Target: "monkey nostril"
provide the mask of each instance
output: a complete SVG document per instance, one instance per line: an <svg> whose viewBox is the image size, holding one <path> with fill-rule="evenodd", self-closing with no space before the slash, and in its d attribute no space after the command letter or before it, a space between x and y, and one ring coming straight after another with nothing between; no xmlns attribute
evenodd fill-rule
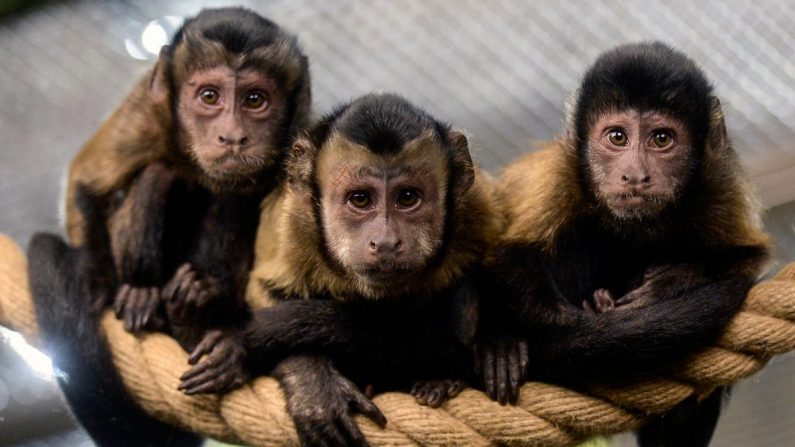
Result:
<svg viewBox="0 0 795 447"><path fill-rule="evenodd" d="M247 145L249 141L248 137L244 137L240 139L240 144L243 145Z"/></svg>
<svg viewBox="0 0 795 447"><path fill-rule="evenodd" d="M369 243L369 247L371 251L377 251L378 247L376 243L372 241Z"/></svg>
<svg viewBox="0 0 795 447"><path fill-rule="evenodd" d="M226 138L222 136L218 136L218 142L222 144L225 144L227 140L226 139Z"/></svg>
<svg viewBox="0 0 795 447"><path fill-rule="evenodd" d="M627 182L629 181L629 177L625 175L622 175L621 178L622 181Z"/></svg>
<svg viewBox="0 0 795 447"><path fill-rule="evenodd" d="M646 175L648 176L643 177L641 180L642 183L649 183L650 181L650 176Z"/></svg>

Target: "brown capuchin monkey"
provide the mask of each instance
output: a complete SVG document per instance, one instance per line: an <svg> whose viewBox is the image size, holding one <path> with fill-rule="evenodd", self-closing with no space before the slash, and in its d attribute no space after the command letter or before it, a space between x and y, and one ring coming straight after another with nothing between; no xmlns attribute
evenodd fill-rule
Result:
<svg viewBox="0 0 795 447"><path fill-rule="evenodd" d="M472 165L466 138L395 95L367 95L341 107L303 134L294 144L288 165L289 179L279 193L269 196L263 204L254 268L249 285L249 298L261 307L240 339L254 373L272 373L284 388L288 407L303 445L368 445L352 416L360 412L382 426L387 421L359 387L372 384L376 390L411 389L419 403L436 406L459 392L472 375L471 341L477 322L477 300L468 284L468 277L502 227L502 216L496 211L491 181ZM248 373L239 369L239 363L207 358L186 374L183 387L196 392L214 392L216 379L222 384ZM193 355L203 355L200 345Z"/></svg>
<svg viewBox="0 0 795 447"><path fill-rule="evenodd" d="M502 403L517 401L519 385L528 377L578 386L599 381L619 380L640 372L660 371L691 353L714 342L742 304L747 292L762 272L769 253L768 237L760 230L753 199L727 137L723 113L709 81L691 59L659 42L623 45L601 55L583 77L565 136L545 149L529 155L506 168L497 189L506 206L508 228L487 260L489 280L480 287L482 315L477 339L478 367L489 396ZM722 389L702 401L688 400L664 417L654 419L639 431L638 441L641 446L706 446L709 442L719 415Z"/></svg>
<svg viewBox="0 0 795 447"><path fill-rule="evenodd" d="M159 445L169 437L147 425L146 416L128 397L112 365L107 346L97 333L98 314L112 301L117 315L132 333L152 328L169 332L189 352L203 339L205 352L232 362L242 360L237 343L229 340L230 328L242 327L251 315L245 302L245 291L252 262L260 203L283 177L283 162L289 146L310 112L309 65L295 39L270 21L244 8L207 9L186 21L169 46L164 48L154 69L137 86L76 157L70 171L67 214L69 239L77 247L69 248L56 235L36 234L29 247L29 275L40 326L57 366L71 377L60 384L76 415L99 445ZM239 380L218 384L218 390L234 388L243 382Z"/></svg>

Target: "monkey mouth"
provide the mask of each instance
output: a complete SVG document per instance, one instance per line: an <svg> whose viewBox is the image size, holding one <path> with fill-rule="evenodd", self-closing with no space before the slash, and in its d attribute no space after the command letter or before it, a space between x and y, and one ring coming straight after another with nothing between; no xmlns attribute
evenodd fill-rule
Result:
<svg viewBox="0 0 795 447"><path fill-rule="evenodd" d="M663 196L651 194L637 193L633 193L623 193L614 195L608 199L608 204L612 207L632 208L641 206L655 208L664 204L665 200Z"/></svg>
<svg viewBox="0 0 795 447"><path fill-rule="evenodd" d="M415 270L415 269L406 264L394 262L383 262L376 264L369 264L365 266L360 270L359 274L364 277L373 282L382 283L389 283L403 279L411 275Z"/></svg>

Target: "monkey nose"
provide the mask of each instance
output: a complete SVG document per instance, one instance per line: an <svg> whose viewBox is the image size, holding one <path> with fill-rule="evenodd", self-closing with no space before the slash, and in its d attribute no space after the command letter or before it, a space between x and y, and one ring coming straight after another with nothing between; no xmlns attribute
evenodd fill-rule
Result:
<svg viewBox="0 0 795 447"><path fill-rule="evenodd" d="M650 183L651 179L649 175L645 174L646 175L622 175L621 178L622 182L627 184L634 185L639 183L646 184Z"/></svg>
<svg viewBox="0 0 795 447"><path fill-rule="evenodd" d="M402 241L398 239L392 240L378 240L370 241L369 245L370 253L378 255L392 255L396 254L400 252L402 247Z"/></svg>
<svg viewBox="0 0 795 447"><path fill-rule="evenodd" d="M243 135L236 136L234 135L218 135L218 142L225 145L235 145L244 146L248 144L249 140L247 136Z"/></svg>

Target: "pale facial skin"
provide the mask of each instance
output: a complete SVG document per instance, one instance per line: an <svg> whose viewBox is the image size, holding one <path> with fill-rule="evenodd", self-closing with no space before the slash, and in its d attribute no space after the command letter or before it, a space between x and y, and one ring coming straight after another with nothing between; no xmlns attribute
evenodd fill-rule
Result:
<svg viewBox="0 0 795 447"><path fill-rule="evenodd" d="M209 69L196 71L190 74L180 88L178 110L181 127L188 140L186 145L190 148L192 157L210 178L223 182L234 182L254 176L278 160L278 150L274 141L274 132L278 129L284 110L284 96L275 80L252 69L235 70L224 65Z"/></svg>
<svg viewBox="0 0 795 447"><path fill-rule="evenodd" d="M597 196L610 210L614 216L623 219L653 217L678 198L680 192L688 178L693 156L691 138L683 122L666 114L654 111L639 111L634 108L621 111L607 112L597 117L588 132L588 162L592 173L593 187Z"/></svg>
<svg viewBox="0 0 795 447"><path fill-rule="evenodd" d="M318 177L331 180L321 184L321 200L326 240L330 250L347 272L371 286L384 287L422 272L442 244L444 228L447 169L440 147L437 157L420 148L428 142L420 142L414 147L410 144L396 156L380 156L365 148L334 137L322 154L318 163L320 172L334 173Z"/></svg>

